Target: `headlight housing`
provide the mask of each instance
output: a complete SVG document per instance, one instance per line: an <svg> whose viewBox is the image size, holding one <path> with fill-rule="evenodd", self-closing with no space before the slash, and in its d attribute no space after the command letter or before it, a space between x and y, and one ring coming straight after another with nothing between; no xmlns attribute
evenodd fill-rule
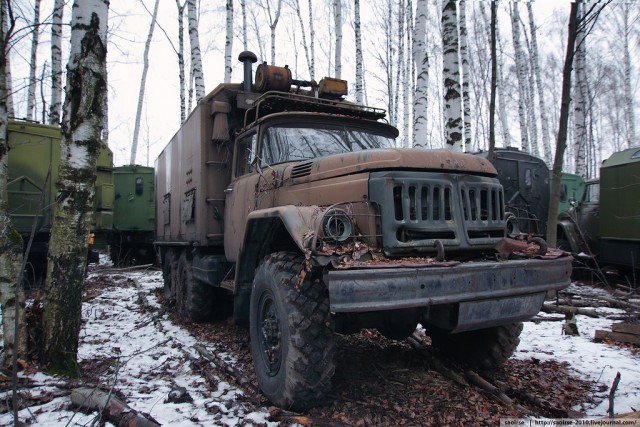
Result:
<svg viewBox="0 0 640 427"><path fill-rule="evenodd" d="M324 236L327 240L331 240L337 243L343 243L349 240L353 235L354 227L351 219L347 213L340 209L333 208L325 212L322 222L322 228Z"/></svg>

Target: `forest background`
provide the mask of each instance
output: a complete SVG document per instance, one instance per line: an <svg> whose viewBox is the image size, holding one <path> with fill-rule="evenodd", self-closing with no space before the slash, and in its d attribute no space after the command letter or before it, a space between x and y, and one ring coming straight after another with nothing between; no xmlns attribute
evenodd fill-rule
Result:
<svg viewBox="0 0 640 427"><path fill-rule="evenodd" d="M206 94L225 79L225 52L229 6L233 8L233 34L231 50L231 81L242 81L242 64L236 60L242 50L252 50L261 62L290 66L294 79L319 79L327 75L348 80L351 100L355 100L357 54L354 41L356 22L361 21L364 104L388 110L388 120L400 129L399 145L444 148L442 0L359 0L360 16L357 20L355 1L323 0L233 0L222 1L200 0L197 8L198 29ZM498 8L498 76L496 146L525 148L552 165L559 118L562 79L570 1L538 0L534 1L500 1ZM573 102L564 170L590 178L598 175L598 165L613 152L637 145L635 107L638 102L640 78L640 1L613 1L587 29L582 93L586 94L583 106ZM154 0L112 1L109 9L108 82L109 115L105 137L114 153L115 166L130 163L145 48L155 4ZM181 124L178 54L180 47L178 10L182 9L183 40L186 74L191 69L187 13L184 0L158 2L156 24L149 48L149 69L145 86L136 163L153 166L154 160ZM51 26L54 0L18 0L13 3L18 32L10 52L12 98L15 117L48 123L51 82ZM458 20L466 37L468 65L461 81L467 84L469 95L469 151L488 149L491 68L489 35L490 1L470 0L458 2ZM420 62L415 53L417 6L426 6L426 30L422 39L426 47L428 89L425 131L414 132L415 84ZM27 103L34 27L38 29L38 46L36 52L36 102L30 112ZM186 112L196 103L194 79L187 79ZM63 65L67 62L70 28L64 24L62 45ZM575 108L584 109L586 129L576 131ZM40 2L39 26L34 25L34 3ZM71 2L66 2L63 22L69 24ZM577 163L578 155L586 157Z"/></svg>

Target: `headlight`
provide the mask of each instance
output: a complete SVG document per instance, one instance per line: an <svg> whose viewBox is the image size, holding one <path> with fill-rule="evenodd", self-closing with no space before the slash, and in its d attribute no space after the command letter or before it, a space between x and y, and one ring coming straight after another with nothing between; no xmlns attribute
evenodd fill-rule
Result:
<svg viewBox="0 0 640 427"><path fill-rule="evenodd" d="M353 225L349 216L343 211L339 209L331 209L325 213L323 220L323 232L325 237L339 243L347 241L352 236L353 230Z"/></svg>

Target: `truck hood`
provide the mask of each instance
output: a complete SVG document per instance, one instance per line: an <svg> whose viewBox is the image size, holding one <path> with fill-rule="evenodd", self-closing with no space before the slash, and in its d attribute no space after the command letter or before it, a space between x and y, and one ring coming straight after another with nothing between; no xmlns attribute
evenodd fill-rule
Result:
<svg viewBox="0 0 640 427"><path fill-rule="evenodd" d="M285 173L285 179L289 178L299 182L306 182L365 172L381 170L423 170L444 172L477 174L487 176L496 176L497 172L493 165L486 159L473 155L442 150L411 149L405 148L395 148L393 149L374 149L328 156L312 160L297 163L288 167Z"/></svg>

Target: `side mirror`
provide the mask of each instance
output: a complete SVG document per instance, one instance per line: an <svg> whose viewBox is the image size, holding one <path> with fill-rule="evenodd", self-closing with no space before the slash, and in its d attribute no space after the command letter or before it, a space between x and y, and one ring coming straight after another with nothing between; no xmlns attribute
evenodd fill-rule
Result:
<svg viewBox="0 0 640 427"><path fill-rule="evenodd" d="M575 207L578 203L576 199L574 198L570 198L568 201L569 204L573 207Z"/></svg>

